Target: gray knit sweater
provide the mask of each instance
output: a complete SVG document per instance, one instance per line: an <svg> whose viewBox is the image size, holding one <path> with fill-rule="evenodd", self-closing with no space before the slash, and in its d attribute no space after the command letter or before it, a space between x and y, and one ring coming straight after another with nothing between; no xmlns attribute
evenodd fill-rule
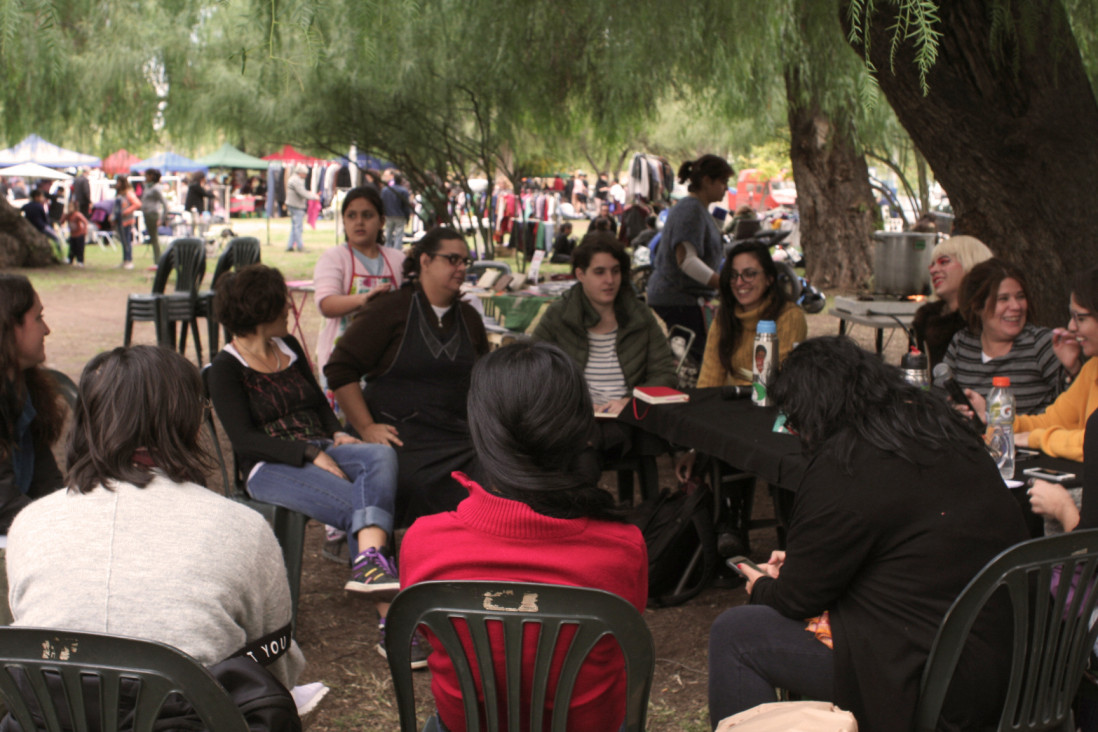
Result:
<svg viewBox="0 0 1098 732"><path fill-rule="evenodd" d="M159 475L144 489L121 483L112 492L100 487L87 494L61 490L33 502L17 516L8 535L7 562L10 602L16 626L45 627L146 638L177 647L207 666L225 659L245 645L283 626L291 616L289 588L279 546L269 526L259 513L194 484L173 482ZM290 689L305 662L297 643L269 669Z"/></svg>

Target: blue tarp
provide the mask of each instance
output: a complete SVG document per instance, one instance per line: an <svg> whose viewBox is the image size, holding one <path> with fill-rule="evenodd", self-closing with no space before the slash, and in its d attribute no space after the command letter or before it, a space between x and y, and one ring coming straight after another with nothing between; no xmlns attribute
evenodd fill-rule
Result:
<svg viewBox="0 0 1098 732"><path fill-rule="evenodd" d="M161 152L145 160L140 161L130 166L131 173L142 173L149 168L157 168L161 173L176 172L209 171L207 166L173 152Z"/></svg>
<svg viewBox="0 0 1098 732"><path fill-rule="evenodd" d="M11 148L4 150L0 150L0 168L25 163L33 163L52 168L62 168L83 166L94 167L100 166L101 160L97 157L62 148L45 140L39 136L32 134Z"/></svg>

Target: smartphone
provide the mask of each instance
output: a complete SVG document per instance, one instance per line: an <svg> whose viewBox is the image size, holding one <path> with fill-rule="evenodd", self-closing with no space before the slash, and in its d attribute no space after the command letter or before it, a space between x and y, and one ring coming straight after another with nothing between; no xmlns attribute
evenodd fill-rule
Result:
<svg viewBox="0 0 1098 732"><path fill-rule="evenodd" d="M1030 477L1041 479L1056 483L1064 483L1072 480L1076 478L1076 474L1064 471L1036 467L1023 470L1024 474Z"/></svg>
<svg viewBox="0 0 1098 732"><path fill-rule="evenodd" d="M1040 455L1039 451L1027 448L1015 448L1015 461L1023 461L1033 459Z"/></svg>
<svg viewBox="0 0 1098 732"><path fill-rule="evenodd" d="M746 565L763 574L768 574L763 570L754 562L750 559L744 556L735 556L727 559L726 563L729 568L736 572L745 579L749 579L742 571L738 565L742 564Z"/></svg>

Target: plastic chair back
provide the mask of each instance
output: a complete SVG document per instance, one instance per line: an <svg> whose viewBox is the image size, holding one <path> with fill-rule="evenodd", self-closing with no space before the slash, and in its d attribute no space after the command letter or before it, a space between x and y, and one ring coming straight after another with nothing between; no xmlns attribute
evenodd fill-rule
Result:
<svg viewBox="0 0 1098 732"><path fill-rule="evenodd" d="M935 730L949 685L974 621L991 596L1002 587L1008 593L1013 611L1014 644L1006 699L998 730L1075 730L1071 706L1098 632L1098 624L1091 620L1098 601L1098 529L1035 539L1017 544L992 559L960 594L943 620L924 669L916 719L916 730Z"/></svg>
<svg viewBox="0 0 1098 732"><path fill-rule="evenodd" d="M234 269L238 270L243 267L251 264L255 264L261 262L261 246L259 240L254 237L234 237L230 242L230 246L234 247Z"/></svg>
<svg viewBox="0 0 1098 732"><path fill-rule="evenodd" d="M168 282L176 266L176 253L174 249L175 242L162 253L157 265L152 287L152 294L161 295L165 293Z"/></svg>
<svg viewBox="0 0 1098 732"><path fill-rule="evenodd" d="M248 727L238 707L203 665L175 648L155 642L115 636L50 629L2 627L0 633L0 696L23 730L38 730L32 714L40 715L48 732L95 729L122 730L121 718L128 709L120 710L122 692L135 692L133 732L151 732L166 698L175 692L187 698L207 728L221 732L247 732Z"/></svg>
<svg viewBox="0 0 1098 732"><path fill-rule="evenodd" d="M46 369L55 382L58 389L71 411L75 406L78 391L77 387L71 378L62 372L54 369Z"/></svg>
<svg viewBox="0 0 1098 732"><path fill-rule="evenodd" d="M177 275L175 292L180 293L187 293L196 294L200 283L205 274L205 246L202 240L195 238L181 238L175 240L171 247L174 252Z"/></svg>
<svg viewBox="0 0 1098 732"><path fill-rule="evenodd" d="M553 701L552 732L565 732L574 683L586 657L603 636L614 635L624 654L627 677L626 730L633 732L644 730L654 668L654 646L650 630L635 608L623 598L608 592L588 588L516 582L457 581L420 583L402 590L392 603L386 621L386 653L396 692L401 728L405 732L417 730L410 654L413 634L420 624L431 630L443 646L434 650L448 655L460 680L467 730L482 729L481 714L485 714L487 730L528 728L520 718L523 699L521 687L524 627L532 623L540 624L532 684L528 690L530 707L529 731L541 732L546 701ZM497 718L501 691L496 688L492 649L489 640L488 624L502 624L506 651L506 721ZM562 629L569 625L577 630L564 656L554 699L546 700L552 663ZM467 659L462 641L453 623L463 619L476 656ZM483 704L479 703L472 667L475 662L481 680Z"/></svg>

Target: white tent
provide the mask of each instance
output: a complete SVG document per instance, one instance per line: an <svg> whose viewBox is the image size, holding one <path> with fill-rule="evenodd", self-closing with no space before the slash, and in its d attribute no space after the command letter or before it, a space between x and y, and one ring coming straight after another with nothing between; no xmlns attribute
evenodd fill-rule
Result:
<svg viewBox="0 0 1098 732"><path fill-rule="evenodd" d="M16 145L5 150L0 150L0 166L9 166L29 162L52 168L61 168L81 166L98 167L101 163L100 158L65 149L51 143L38 136L32 134Z"/></svg>
<svg viewBox="0 0 1098 732"><path fill-rule="evenodd" d="M0 177L17 177L33 179L70 180L72 176L64 172L56 170L32 162L30 163L24 163L4 168L0 168Z"/></svg>

